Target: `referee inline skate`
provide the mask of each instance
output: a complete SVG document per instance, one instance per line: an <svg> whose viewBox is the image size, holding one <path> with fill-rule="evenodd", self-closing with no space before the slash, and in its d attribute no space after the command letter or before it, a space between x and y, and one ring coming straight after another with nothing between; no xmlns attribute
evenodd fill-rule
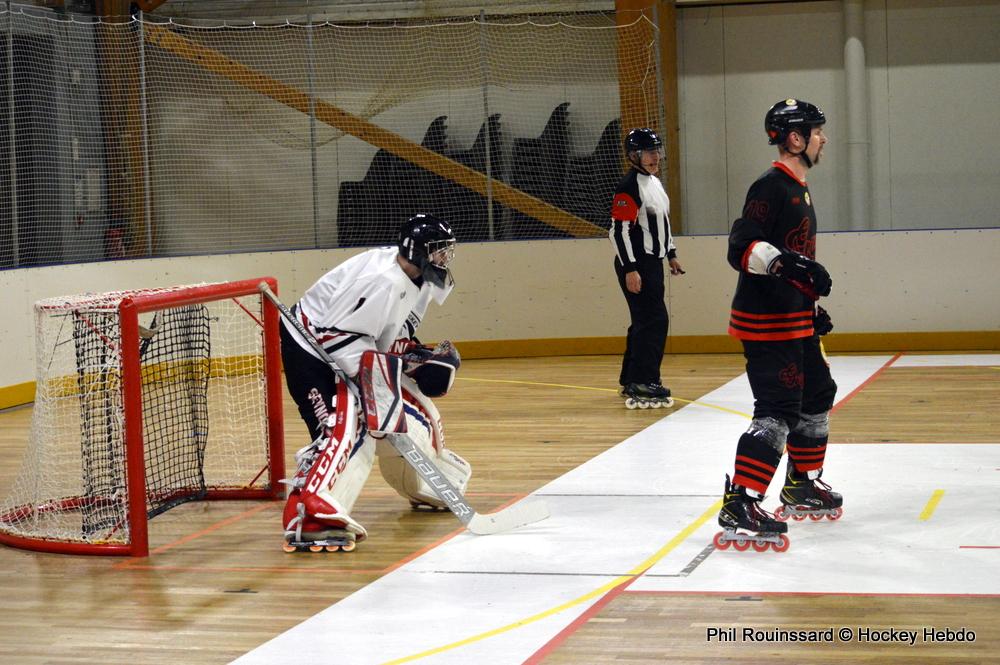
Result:
<svg viewBox="0 0 1000 665"><path fill-rule="evenodd" d="M776 520L775 516L763 510L759 505L763 497L755 497L748 494L746 488L731 483L730 478L727 474L722 508L717 521L724 530L716 534L713 541L717 549L724 550L731 546L738 551L746 551L752 546L755 551L764 552L770 548L777 552L785 552L791 543L786 535L788 525L783 522Z"/></svg>
<svg viewBox="0 0 1000 665"><path fill-rule="evenodd" d="M626 409L640 409L670 407L674 404L670 390L658 383L643 384L639 383L629 383L622 389L621 394L624 398Z"/></svg>

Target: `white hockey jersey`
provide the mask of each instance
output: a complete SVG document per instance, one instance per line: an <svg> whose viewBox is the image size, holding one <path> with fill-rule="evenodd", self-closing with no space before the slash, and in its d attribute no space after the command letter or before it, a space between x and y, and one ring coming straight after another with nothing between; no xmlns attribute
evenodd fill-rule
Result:
<svg viewBox="0 0 1000 665"><path fill-rule="evenodd" d="M419 287L405 274L396 259L399 251L394 246L368 250L351 258L326 274L308 289L293 309L294 313L345 373L352 377L357 374L362 353L367 350L389 351L396 339L413 336L431 300L443 304L454 284L450 281L444 289L425 281ZM292 337L308 352L318 358L318 354L283 320Z"/></svg>

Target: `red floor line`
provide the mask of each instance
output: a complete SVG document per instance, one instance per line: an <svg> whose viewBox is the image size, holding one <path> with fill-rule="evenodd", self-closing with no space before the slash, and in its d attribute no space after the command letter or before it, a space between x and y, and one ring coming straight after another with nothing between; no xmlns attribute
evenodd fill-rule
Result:
<svg viewBox="0 0 1000 665"><path fill-rule="evenodd" d="M891 445L922 445L941 446L964 445L1000 445L1000 442L968 441L864 441L830 441L829 445L876 445L880 446Z"/></svg>
<svg viewBox="0 0 1000 665"><path fill-rule="evenodd" d="M959 546L959 549L1000 549L1000 546L992 546L978 545L974 546L970 545Z"/></svg>
<svg viewBox="0 0 1000 665"><path fill-rule="evenodd" d="M558 647L575 632L615 598L623 593L652 594L690 593L695 594L712 593L716 592L666 592L644 591L627 591L628 587L639 577L634 577L615 587L556 635L525 661L521 665L538 665L544 658ZM853 391L837 403L830 411L834 411L856 395L904 354L897 353L866 380ZM783 595L778 592L767 594L753 594L756 595ZM733 596L734 592L717 592ZM842 594L846 595L864 595L862 594ZM874 595L892 595L890 594L870 594ZM833 595L831 594L812 594L816 595ZM917 594L899 594L903 595L919 595Z"/></svg>
<svg viewBox="0 0 1000 665"><path fill-rule="evenodd" d="M557 648L567 639L608 604L627 589L639 576L626 580L609 591L576 619L538 649L535 653L522 663L522 665L537 665L542 662L544 658Z"/></svg>
<svg viewBox="0 0 1000 665"><path fill-rule="evenodd" d="M908 597L919 598L923 597L934 598L1000 598L1000 594L995 593L979 594L945 593L873 593L827 592L762 591L717 591L695 590L632 590L623 592L632 595L659 595L668 596L672 595L747 596L833 596L856 597Z"/></svg>
<svg viewBox="0 0 1000 665"><path fill-rule="evenodd" d="M888 368L902 356L904 352L900 352L896 354L868 378L850 393L835 404L831 409L831 413L836 411L877 378Z"/></svg>
<svg viewBox="0 0 1000 665"><path fill-rule="evenodd" d="M466 527L463 525L436 541L415 551L409 555L390 565L384 569L383 573L387 574L393 571L407 563L432 550L465 531ZM514 495L510 500L495 508L493 512L499 511L519 501L527 496L527 494ZM512 496L508 493L504 493L490 494L482 493L477 496ZM474 494L468 494L465 496L471 496Z"/></svg>

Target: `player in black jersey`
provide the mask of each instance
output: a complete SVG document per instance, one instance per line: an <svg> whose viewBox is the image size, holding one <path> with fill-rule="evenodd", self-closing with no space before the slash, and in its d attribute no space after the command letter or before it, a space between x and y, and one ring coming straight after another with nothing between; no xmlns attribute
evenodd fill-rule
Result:
<svg viewBox="0 0 1000 665"><path fill-rule="evenodd" d="M816 216L806 179L809 169L820 162L827 139L824 132L825 114L813 104L792 98L776 103L766 114L764 125L770 144L778 146L778 160L750 186L741 217L734 221L729 240L728 261L740 274L732 305L729 333L742 341L748 376L755 399L753 422L738 441L732 482L727 475L724 502L718 521L725 530L716 536L716 545L724 548L734 541L738 549L765 549L770 545L779 551L788 547L783 519L826 516L836 520L842 513L842 497L821 480L829 429L828 417L837 390L818 338L833 329L828 314L814 302L830 293L832 281L826 269L816 261ZM758 506L787 447L789 457L781 507L773 517Z"/></svg>

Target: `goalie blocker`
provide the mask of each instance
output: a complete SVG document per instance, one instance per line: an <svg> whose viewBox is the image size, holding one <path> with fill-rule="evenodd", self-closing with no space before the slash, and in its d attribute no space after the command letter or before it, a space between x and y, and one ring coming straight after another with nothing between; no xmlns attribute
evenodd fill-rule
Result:
<svg viewBox="0 0 1000 665"><path fill-rule="evenodd" d="M460 363L460 357L449 341L434 347L412 347L401 356L368 351L362 357L359 378L367 427L373 438L377 439L376 453L379 458L379 469L386 482L416 508L449 509L448 505L397 449L384 438L386 434L406 433L417 450L430 460L460 493L464 493L472 472L471 467L461 456L446 448L440 414L429 397L445 395L453 382L455 372Z"/></svg>

